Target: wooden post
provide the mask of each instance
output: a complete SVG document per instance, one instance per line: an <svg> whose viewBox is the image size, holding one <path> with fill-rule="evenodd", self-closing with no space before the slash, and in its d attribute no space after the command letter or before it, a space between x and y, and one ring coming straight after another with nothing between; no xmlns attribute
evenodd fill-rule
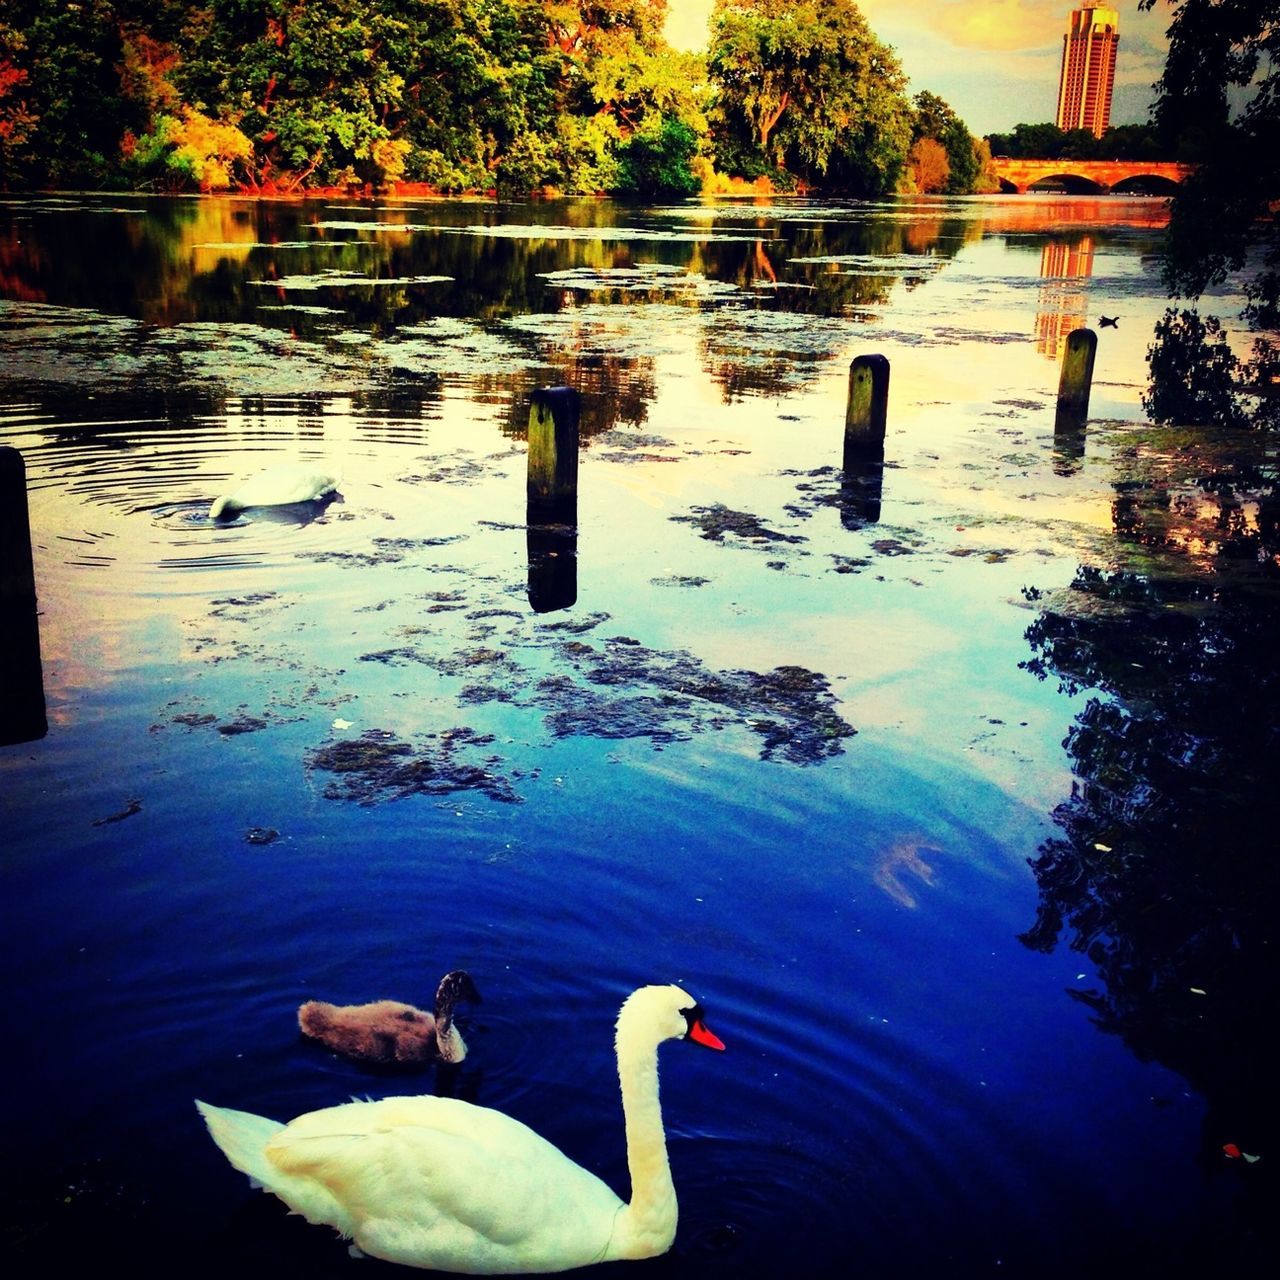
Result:
<svg viewBox="0 0 1280 1280"><path fill-rule="evenodd" d="M0 701L0 746L30 741L46 736L47 728L39 638L39 630L24 463L21 454L10 446L0 446L0 671L4 672L6 690Z"/></svg>
<svg viewBox="0 0 1280 1280"><path fill-rule="evenodd" d="M869 445L882 447L885 439L890 366L887 357L874 354L855 357L850 366L844 442L847 453L850 448L862 449Z"/></svg>
<svg viewBox="0 0 1280 1280"><path fill-rule="evenodd" d="M578 470L580 398L577 391L567 386L536 390L532 393L527 433L528 447L527 493L530 519L551 520L576 524Z"/></svg>
<svg viewBox="0 0 1280 1280"><path fill-rule="evenodd" d="M850 364L843 455L843 471L840 499L842 523L850 529L878 521L880 515L890 366L886 356L873 354L856 357Z"/></svg>
<svg viewBox="0 0 1280 1280"><path fill-rule="evenodd" d="M1057 418L1060 426L1083 426L1088 416L1088 409L1097 343L1097 334L1089 328L1080 328L1068 333L1062 363L1057 405Z"/></svg>

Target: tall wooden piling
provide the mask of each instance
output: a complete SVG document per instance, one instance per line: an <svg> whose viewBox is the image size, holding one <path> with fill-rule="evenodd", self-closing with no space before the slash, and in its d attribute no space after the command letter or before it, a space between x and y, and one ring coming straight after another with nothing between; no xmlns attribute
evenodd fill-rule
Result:
<svg viewBox="0 0 1280 1280"><path fill-rule="evenodd" d="M577 391L569 387L537 389L532 393L528 423L527 495L530 519L576 523L578 471L580 398Z"/></svg>
<svg viewBox="0 0 1280 1280"><path fill-rule="evenodd" d="M48 733L39 640L39 630L24 462L18 450L0 445L0 670L4 676L4 692L0 699L0 745L32 741Z"/></svg>
<svg viewBox="0 0 1280 1280"><path fill-rule="evenodd" d="M877 353L856 357L850 364L843 451L843 470L840 499L842 523L850 529L878 521L880 516L890 367L887 358Z"/></svg>
<svg viewBox="0 0 1280 1280"><path fill-rule="evenodd" d="M1057 406L1057 420L1060 427L1083 426L1087 418L1098 336L1092 329L1078 328L1068 333L1062 361Z"/></svg>
<svg viewBox="0 0 1280 1280"><path fill-rule="evenodd" d="M850 364L844 441L846 453L851 449L864 450L868 446L878 446L883 450L886 429L890 366L886 357L877 354L856 357Z"/></svg>

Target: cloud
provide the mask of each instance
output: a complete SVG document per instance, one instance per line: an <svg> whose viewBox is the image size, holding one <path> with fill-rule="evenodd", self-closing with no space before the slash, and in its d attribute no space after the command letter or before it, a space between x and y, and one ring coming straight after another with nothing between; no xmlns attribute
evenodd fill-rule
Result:
<svg viewBox="0 0 1280 1280"><path fill-rule="evenodd" d="M1065 27L1066 11L1054 0L983 0L979 5L961 0L943 0L927 6L907 0L900 7L908 10L923 9L936 30L959 47L995 51L1027 50L1057 43ZM878 2L864 7L872 11L882 7Z"/></svg>
<svg viewBox="0 0 1280 1280"><path fill-rule="evenodd" d="M1070 10L1084 5L1078 0L984 0L859 0L859 7L873 30L880 35L888 28L910 27L961 48L997 52L1025 51L1060 47ZM1168 45L1163 33L1170 16L1166 9L1139 13L1135 0L1117 0L1110 6L1118 12L1122 47L1153 49L1161 56ZM704 47L713 0L675 0L669 5L666 32L668 40L679 48L694 49Z"/></svg>
<svg viewBox="0 0 1280 1280"><path fill-rule="evenodd" d="M960 48L1004 52L1060 47L1071 9L1087 6L1075 0L994 0L890 0L859 0L859 6L874 31L893 23L932 33ZM1122 50L1130 42L1162 52L1168 45L1163 33L1169 18L1167 11L1140 12L1134 0L1117 0L1110 6L1117 11Z"/></svg>

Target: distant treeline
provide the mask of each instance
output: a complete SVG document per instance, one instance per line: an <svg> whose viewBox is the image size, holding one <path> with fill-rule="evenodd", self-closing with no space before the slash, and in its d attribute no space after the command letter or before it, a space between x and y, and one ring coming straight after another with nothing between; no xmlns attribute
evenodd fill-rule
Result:
<svg viewBox="0 0 1280 1280"><path fill-rule="evenodd" d="M1169 139L1155 125L1143 124L1112 126L1099 138L1087 129L1063 130L1052 123L1017 124L1011 133L994 133L986 136L992 155L1017 159L1050 159L1152 161L1171 161L1190 158L1193 147L1192 139Z"/></svg>
<svg viewBox="0 0 1280 1280"><path fill-rule="evenodd" d="M0 187L67 187L290 192L324 187L423 184L441 192L470 191L592 193L647 197L687 194L741 183L869 196L895 191L993 190L986 147L936 94L906 95L906 78L893 50L875 37L853 0L716 0L705 55L675 51L663 38L668 0L626 0L597 4L526 0L5 0L0 12Z"/></svg>

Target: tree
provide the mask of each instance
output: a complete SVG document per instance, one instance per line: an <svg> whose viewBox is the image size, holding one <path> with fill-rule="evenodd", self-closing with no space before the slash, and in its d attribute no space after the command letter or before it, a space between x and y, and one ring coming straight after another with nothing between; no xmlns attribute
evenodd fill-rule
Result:
<svg viewBox="0 0 1280 1280"><path fill-rule="evenodd" d="M39 123L38 117L29 106L29 72L21 64L26 48L26 41L22 33L4 23L0 23L0 178L8 179L26 153L27 145Z"/></svg>
<svg viewBox="0 0 1280 1280"><path fill-rule="evenodd" d="M98 185L109 179L123 128L138 121L136 114L122 96L117 68L123 57L119 15L110 0L85 0L71 5L58 0L5 0L0 27L0 147L6 163L5 179L71 185Z"/></svg>
<svg viewBox="0 0 1280 1280"><path fill-rule="evenodd" d="M136 171L140 178L168 190L199 190L207 192L229 189L237 177L246 177L252 161L253 151L250 140L234 126L219 123L194 110L182 109L177 116L159 115L149 133L138 139L127 133L122 148L126 165Z"/></svg>
<svg viewBox="0 0 1280 1280"><path fill-rule="evenodd" d="M1062 153L1064 133L1058 126L1050 122L1038 123L1018 123L1010 134L995 133L988 136L993 155L1015 158L1058 159Z"/></svg>
<svg viewBox="0 0 1280 1280"><path fill-rule="evenodd" d="M1194 174L1183 183L1174 202L1165 275L1172 291L1194 298L1243 267L1250 248L1262 248L1264 272L1247 286L1249 303L1245 316L1256 329L1280 328L1280 228L1269 214L1280 193L1280 155L1276 146L1280 124L1280 0L1171 0L1174 10L1166 68L1157 86L1156 120L1171 133L1193 120L1205 136ZM1150 8L1154 0L1140 0L1140 8Z"/></svg>
<svg viewBox="0 0 1280 1280"><path fill-rule="evenodd" d="M1167 62L1157 89L1156 120L1166 137L1194 134L1201 139L1194 172L1181 184L1174 200L1165 253L1164 276L1171 295L1195 300L1243 269L1256 254L1258 268L1245 283L1244 321L1258 333L1251 362L1242 365L1246 391L1273 386L1280 371L1280 350L1267 332L1280 328L1280 226L1273 213L1280 196L1280 58L1280 0L1170 0L1174 11ZM1280 423L1280 403L1275 395L1261 400L1258 423ZM1189 330L1170 309L1165 340L1185 341ZM1153 373L1164 356L1160 334L1152 349ZM1149 8L1155 0L1140 0L1141 8Z"/></svg>
<svg viewBox="0 0 1280 1280"><path fill-rule="evenodd" d="M947 175L943 186L919 189L944 191L949 194L971 194L976 190L981 174L981 166L974 139L961 119L940 96L923 90L914 97L913 144L925 139L935 141L945 150L947 162Z"/></svg>
<svg viewBox="0 0 1280 1280"><path fill-rule="evenodd" d="M1098 157L1099 147L1099 140L1089 128L1074 128L1063 132L1058 154L1061 158L1077 160L1091 160Z"/></svg>
<svg viewBox="0 0 1280 1280"><path fill-rule="evenodd" d="M905 79L894 52L875 37L853 0L796 3L791 0L715 0L708 67L716 88L724 141L746 141L762 161L809 179L822 179L864 195L892 191L903 168L911 139L911 108L904 95Z"/></svg>
<svg viewBox="0 0 1280 1280"><path fill-rule="evenodd" d="M911 175L916 191L926 194L939 193L947 190L950 177L950 166L947 153L942 144L932 137L920 137L913 144L908 157L908 170Z"/></svg>
<svg viewBox="0 0 1280 1280"><path fill-rule="evenodd" d="M673 117L665 117L656 127L634 135L621 151L621 170L616 188L620 193L649 199L667 196L676 197L694 195L700 188L700 180L692 173L691 162L698 151L698 140L690 126Z"/></svg>
<svg viewBox="0 0 1280 1280"><path fill-rule="evenodd" d="M631 32L642 45L652 49L660 43L668 9L668 0L616 0L612 3L564 3L559 0L545 0L543 6L552 39L565 54L571 56L590 49L602 32L622 29Z"/></svg>

